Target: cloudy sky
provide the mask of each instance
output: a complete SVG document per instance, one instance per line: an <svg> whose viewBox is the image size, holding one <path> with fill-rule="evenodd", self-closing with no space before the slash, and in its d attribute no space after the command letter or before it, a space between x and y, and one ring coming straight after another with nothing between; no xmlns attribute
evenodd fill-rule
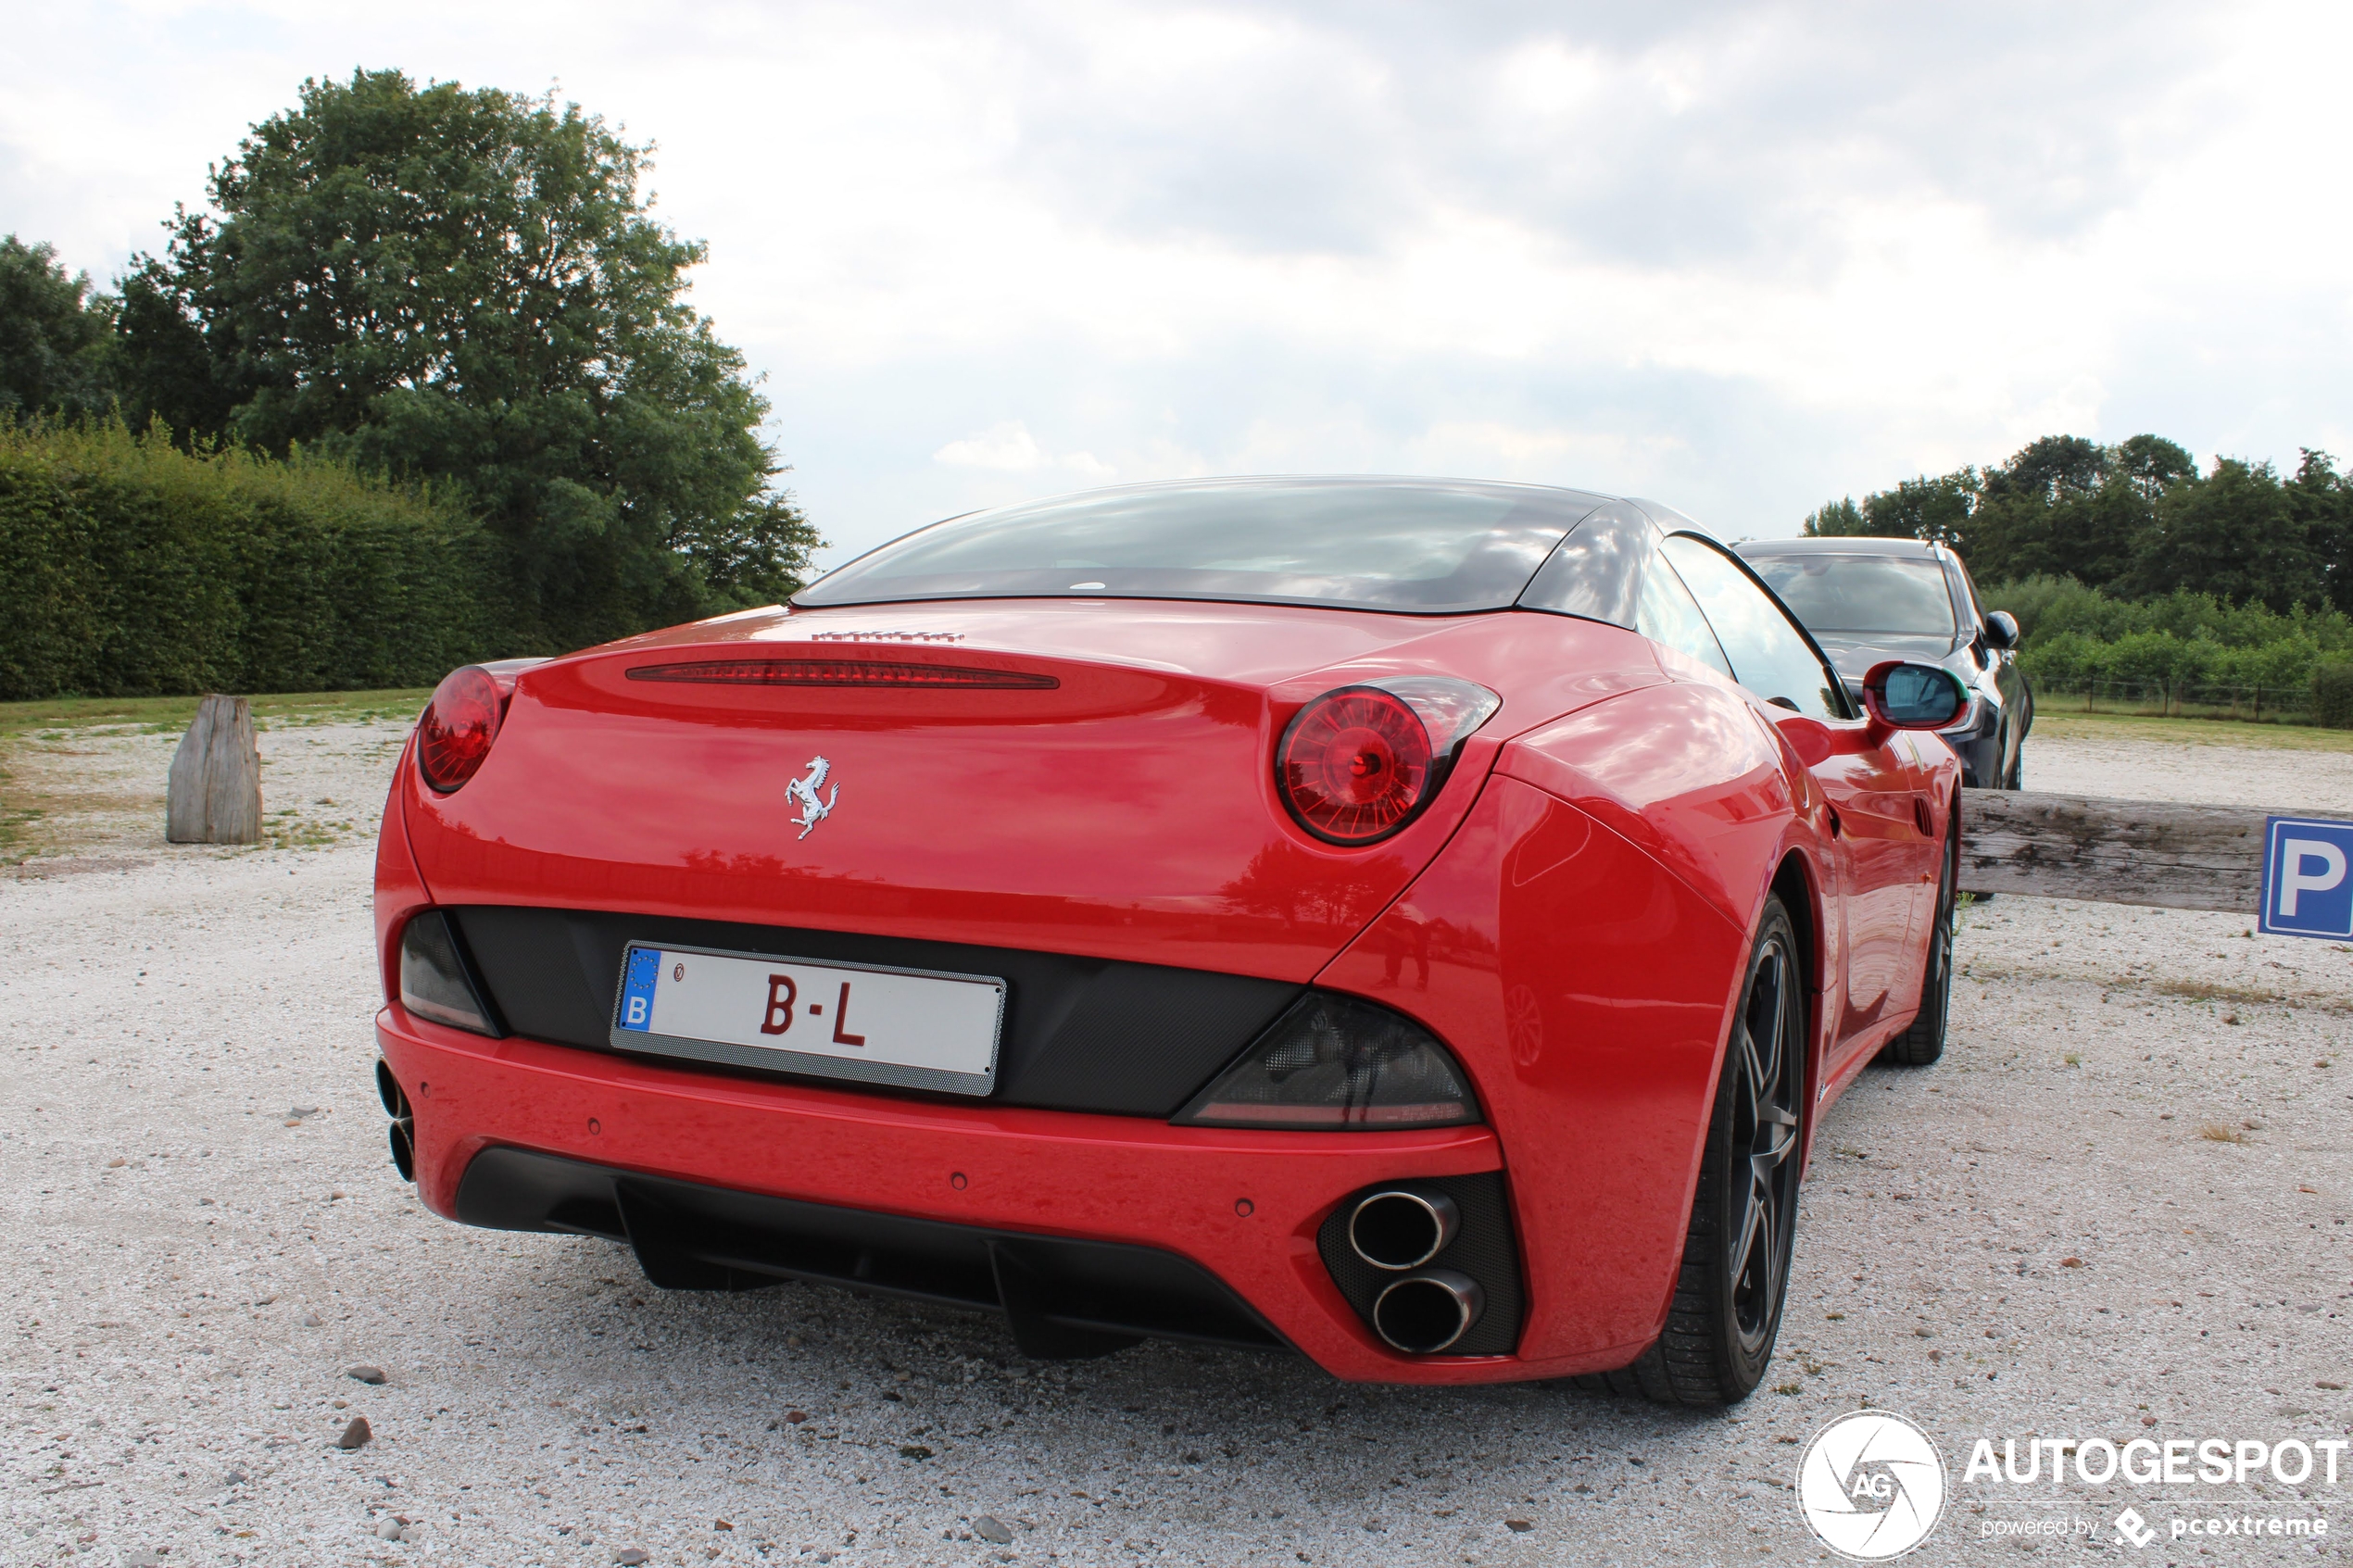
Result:
<svg viewBox="0 0 2353 1568"><path fill-rule="evenodd" d="M2343 194L2353 7L2321 5L1622 5L1302 0L1295 4L466 4L409 0L397 7L0 0L0 224L107 282L254 122L290 105L303 78L368 68L565 96L658 144L659 214L711 248L694 298L767 377L775 441L837 559L941 514L1099 483L1201 473L1376 470L1523 479L1659 497L1733 535L1791 533L1821 499L2006 454L2039 433L2164 433L2196 450L2295 462L2300 445L2353 456L2353 207Z"/></svg>

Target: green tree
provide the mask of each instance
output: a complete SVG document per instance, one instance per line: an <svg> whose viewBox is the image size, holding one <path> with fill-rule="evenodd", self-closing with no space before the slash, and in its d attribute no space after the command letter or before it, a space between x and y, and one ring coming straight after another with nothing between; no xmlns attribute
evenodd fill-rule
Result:
<svg viewBox="0 0 2353 1568"><path fill-rule="evenodd" d="M2041 437L2012 456L2006 464L1984 470L1982 500L1966 542L1973 571L1989 579L2069 574L2098 586L2111 581L2129 562L2133 541L2147 516L2147 506L2128 488L2111 483L2109 453L2098 445L2082 437L2058 435Z"/></svg>
<svg viewBox="0 0 2353 1568"><path fill-rule="evenodd" d="M2157 502L2154 524L2140 538L2128 584L2132 591L2152 596L2188 586L2230 601L2258 602L2283 612L2295 605L2326 602L2326 567L2292 497L2271 466L2222 458L2204 481L2172 486Z"/></svg>
<svg viewBox="0 0 2353 1568"><path fill-rule="evenodd" d="M1826 504L1805 519L1803 532L1804 536L1867 536L1871 531L1863 513L1850 496L1838 501Z"/></svg>
<svg viewBox="0 0 2353 1568"><path fill-rule="evenodd" d="M706 253L651 220L640 188L649 155L573 105L439 82L420 89L398 71L359 71L347 82L306 82L296 108L260 123L209 179L210 211L179 213L164 257L140 257L124 283L123 336L135 413L152 408L179 430L283 454L299 445L395 475L459 484L506 546L518 601L535 624L518 628L518 642L546 647L596 641L789 592L817 541L805 518L770 483L781 470L758 431L769 409L734 350L686 303L686 273Z"/></svg>
<svg viewBox="0 0 2353 1568"><path fill-rule="evenodd" d="M2189 453L2175 443L2147 433L2126 439L2108 451L2108 469L2111 475L2120 477L2151 504L2174 485L2196 482L2199 477L2196 464Z"/></svg>
<svg viewBox="0 0 2353 1568"><path fill-rule="evenodd" d="M1901 482L1894 490L1868 495L1863 508L1870 534L1885 537L1907 537L1937 543L1957 544L1966 537L1981 489L1977 470L1966 468L1954 473Z"/></svg>
<svg viewBox="0 0 2353 1568"><path fill-rule="evenodd" d="M111 405L115 388L112 373L113 301L104 295L92 299L87 274L68 275L47 244L27 246L12 234L0 238L0 416L58 413L80 415L106 411Z"/></svg>
<svg viewBox="0 0 2353 1568"><path fill-rule="evenodd" d="M2296 474L2286 483L2291 505L2306 530L2309 546L2322 560L2328 599L2341 609L2353 609L2353 474L2339 474L2329 453L2304 447Z"/></svg>

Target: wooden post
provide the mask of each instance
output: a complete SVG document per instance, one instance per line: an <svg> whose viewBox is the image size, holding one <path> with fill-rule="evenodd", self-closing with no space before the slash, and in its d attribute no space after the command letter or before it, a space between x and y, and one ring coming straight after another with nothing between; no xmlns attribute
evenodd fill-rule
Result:
<svg viewBox="0 0 2353 1568"><path fill-rule="evenodd" d="M1973 789L1963 791L1960 888L1972 893L2002 893L2253 914L2259 903L2266 810Z"/></svg>
<svg viewBox="0 0 2353 1568"><path fill-rule="evenodd" d="M169 767L166 840L175 843L254 844L261 840L262 809L258 757L249 704L245 697L207 695Z"/></svg>

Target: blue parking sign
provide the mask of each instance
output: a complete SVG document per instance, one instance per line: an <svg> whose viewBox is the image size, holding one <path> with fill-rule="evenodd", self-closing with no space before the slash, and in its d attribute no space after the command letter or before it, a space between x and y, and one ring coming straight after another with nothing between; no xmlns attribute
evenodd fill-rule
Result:
<svg viewBox="0 0 2353 1568"><path fill-rule="evenodd" d="M2353 822L2274 817L2267 820L2259 921L2263 932L2343 940L2353 936Z"/></svg>

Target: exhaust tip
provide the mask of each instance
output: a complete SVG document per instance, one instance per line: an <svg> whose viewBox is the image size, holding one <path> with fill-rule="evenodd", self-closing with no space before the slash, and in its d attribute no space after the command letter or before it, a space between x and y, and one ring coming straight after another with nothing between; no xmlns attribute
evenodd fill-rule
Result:
<svg viewBox="0 0 2353 1568"><path fill-rule="evenodd" d="M1374 1191L1359 1201L1349 1221L1348 1236L1352 1248L1362 1261L1385 1271L1401 1272L1425 1265L1452 1244L1460 1228L1460 1212L1453 1198L1442 1192L1421 1192L1402 1187Z"/></svg>
<svg viewBox="0 0 2353 1568"><path fill-rule="evenodd" d="M388 1116L399 1118L409 1114L404 1094L387 1062L381 1056L375 1063L375 1081L381 1101Z"/></svg>
<svg viewBox="0 0 2353 1568"><path fill-rule="evenodd" d="M1372 1315L1375 1328L1388 1344L1405 1354L1425 1355L1440 1353L1456 1343L1478 1320L1484 1309L1484 1292L1477 1281L1453 1270L1433 1270L1399 1279L1385 1287L1376 1300Z"/></svg>
<svg viewBox="0 0 2353 1568"><path fill-rule="evenodd" d="M413 1183L415 1179L415 1163L412 1139L408 1123L404 1122L396 1122L390 1124L389 1136L391 1158L403 1180Z"/></svg>

